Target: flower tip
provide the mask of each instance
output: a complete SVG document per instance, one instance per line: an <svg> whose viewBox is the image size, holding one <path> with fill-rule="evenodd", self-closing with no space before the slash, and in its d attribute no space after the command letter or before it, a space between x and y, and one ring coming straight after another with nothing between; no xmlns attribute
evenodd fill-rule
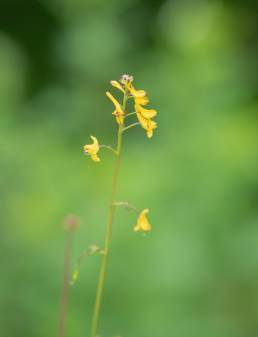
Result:
<svg viewBox="0 0 258 337"><path fill-rule="evenodd" d="M95 136L92 135L89 137L93 140L94 144L98 144L98 140Z"/></svg>
<svg viewBox="0 0 258 337"><path fill-rule="evenodd" d="M134 79L132 75L124 74L121 76L120 82L124 84L125 83L129 82L133 82Z"/></svg>
<svg viewBox="0 0 258 337"><path fill-rule="evenodd" d="M125 93L125 91L120 83L114 80L111 80L110 83L112 86L121 91L124 93Z"/></svg>

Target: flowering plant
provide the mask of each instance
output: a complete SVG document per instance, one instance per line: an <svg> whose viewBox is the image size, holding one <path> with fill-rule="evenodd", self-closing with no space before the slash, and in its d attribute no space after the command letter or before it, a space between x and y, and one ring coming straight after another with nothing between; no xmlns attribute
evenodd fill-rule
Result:
<svg viewBox="0 0 258 337"><path fill-rule="evenodd" d="M140 232L145 233L151 231L151 225L147 219L148 209L139 210L127 202L123 201L116 201L116 196L119 172L123 136L124 132L139 124L146 132L147 137L150 138L153 136L153 130L157 128L157 124L153 119L157 114L156 110L144 107L150 102L145 91L135 89L132 83L134 77L127 75L123 75L119 81L110 81L111 85L123 94L122 102L119 102L110 92L106 92L106 94L113 104L115 109L112 113L118 126L117 139L117 144L115 149L108 145L99 144L98 139L94 136L90 136L93 142L89 144L84 145L83 149L85 154L91 157L94 162L100 162L99 152L101 148L105 148L111 151L115 154L116 158L114 170L108 220L104 243L104 247L100 249L97 245L92 245L85 251L81 254L77 260L77 267L74 272L70 283L73 285L78 278L81 261L83 257L99 253L102 257L92 321L91 332L91 337L97 337L98 325L104 285L105 281L112 234L112 230L115 208L120 206L132 211L136 212L138 216L135 224L133 228L135 232ZM68 279L72 232L78 227L74 217L69 216L64 227L69 228L66 247L65 260L64 283L61 300L61 306L59 328L59 332L58 337L64 337L64 327L68 298ZM134 102L134 111L131 112L127 111L127 103L131 98ZM127 118L135 116L138 120L130 124L126 124Z"/></svg>
<svg viewBox="0 0 258 337"><path fill-rule="evenodd" d="M138 90L132 85L133 77L128 75L123 75L119 81L112 81L110 82L112 86L122 92L123 96L122 102L119 102L110 92L106 92L107 97L110 99L114 106L115 110L112 112L118 125L117 140L117 145L115 149L108 145L99 144L98 139L92 135L91 137L94 143L85 145L83 149L86 155L90 155L92 160L100 163L99 152L101 148L106 148L112 151L116 156L112 187L111 198L109 208L109 214L106 232L99 277L94 308L91 331L91 337L96 337L97 333L101 303L106 273L111 241L112 231L112 227L115 209L118 206L122 206L134 211L138 214L138 218L134 227L134 231L147 232L151 230L151 226L147 218L148 208L140 211L126 202L119 202L115 200L116 196L121 154L123 136L124 132L135 126L140 125L146 132L148 138L153 137L153 130L157 128L157 123L152 119L156 116L157 111L153 109L147 109L145 106L150 103L145 90ZM134 100L134 111L131 112L127 111L127 103L130 98ZM128 117L136 116L137 122L127 125L125 123Z"/></svg>

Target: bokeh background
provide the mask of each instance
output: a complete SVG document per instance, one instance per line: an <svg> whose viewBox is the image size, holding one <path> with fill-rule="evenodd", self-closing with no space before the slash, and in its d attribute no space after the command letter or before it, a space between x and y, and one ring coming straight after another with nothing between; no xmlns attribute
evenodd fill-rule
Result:
<svg viewBox="0 0 258 337"><path fill-rule="evenodd" d="M140 208L149 207L153 231L146 236L132 232L136 216L119 208L115 221L112 248L99 332L102 337L240 337L258 337L258 331L258 122L257 118L258 98L258 1L218 0L210 1L170 0L40 0L2 0L0 6L0 114L1 216L0 337L37 337L56 336L63 263L65 236L62 219L71 212L80 216L81 226L75 237L73 253L73 267L79 253L91 244L102 245L106 223L114 157L104 149L101 153L102 163L95 164L83 155L82 147L93 133L102 143L114 145L116 126L111 113L113 108L103 93L110 88L109 81L127 73L134 75L136 88L146 89L152 101L150 106L158 110L158 128L150 141L141 128L133 128L125 136L118 200L127 200ZM88 336L100 260L97 255L83 261L79 280L71 289L66 336L76 337Z"/></svg>

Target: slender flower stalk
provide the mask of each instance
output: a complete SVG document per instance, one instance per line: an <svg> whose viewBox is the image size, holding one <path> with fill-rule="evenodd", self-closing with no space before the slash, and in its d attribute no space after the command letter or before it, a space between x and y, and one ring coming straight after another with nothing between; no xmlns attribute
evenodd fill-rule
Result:
<svg viewBox="0 0 258 337"><path fill-rule="evenodd" d="M125 118L132 116L136 114L136 112L133 112L126 114Z"/></svg>
<svg viewBox="0 0 258 337"><path fill-rule="evenodd" d="M121 206L138 213L138 218L136 224L133 228L135 232L141 232L145 233L151 231L151 226L146 216L149 211L146 207L142 212L138 210L127 202L116 202L116 197L117 189L120 167L123 133L135 126L140 125L146 132L147 137L150 138L153 136L153 130L157 128L157 123L152 119L158 114L156 110L144 108L149 102L146 91L135 89L132 84L134 77L127 75L123 75L120 81L110 81L111 85L123 93L123 100L121 104L110 92L106 92L106 95L113 104L115 109L112 113L118 126L116 145L115 149L108 145L101 145L96 137L91 136L93 143L84 145L83 149L85 154L91 157L94 162L102 162L98 155L101 148L105 148L111 151L116 155L109 208L108 220L107 225L104 243L104 247L96 250L101 253L102 257L96 293L91 329L90 337L97 337L99 319L105 281L109 257L112 234L113 221L116 207ZM127 99L134 99L134 111L129 113L126 109ZM128 116L137 117L137 122L126 125L125 120ZM77 279L80 262L74 276L74 281ZM59 337L63 337L61 334Z"/></svg>
<svg viewBox="0 0 258 337"><path fill-rule="evenodd" d="M123 124L118 124L117 143L117 147L116 152L117 156L116 158L113 178L111 195L109 209L109 214L104 246L104 250L105 254L102 257L99 278L97 288L96 298L95 303L92 321L91 333L91 337L96 337L102 298L105 279L111 242L113 221L115 209L115 200L117 189L117 184L119 175L121 156L122 142L123 128ZM127 95L124 94L122 107L123 111L125 111L127 99Z"/></svg>
<svg viewBox="0 0 258 337"><path fill-rule="evenodd" d="M110 146L106 145L100 145L100 148L105 148L111 151L115 154L117 154L117 151Z"/></svg>
<svg viewBox="0 0 258 337"><path fill-rule="evenodd" d="M65 337L65 325L67 313L68 304L69 296L70 271L71 259L72 246L74 235L74 231L79 227L79 222L76 216L71 215L66 217L64 224L66 232L66 238L64 256L64 264L63 281L63 285L61 293L60 310L59 317L58 332L57 337Z"/></svg>
<svg viewBox="0 0 258 337"><path fill-rule="evenodd" d="M135 126L140 125L140 123L138 122L136 122L132 124L127 126L128 127L124 127L122 131L124 132L125 131Z"/></svg>

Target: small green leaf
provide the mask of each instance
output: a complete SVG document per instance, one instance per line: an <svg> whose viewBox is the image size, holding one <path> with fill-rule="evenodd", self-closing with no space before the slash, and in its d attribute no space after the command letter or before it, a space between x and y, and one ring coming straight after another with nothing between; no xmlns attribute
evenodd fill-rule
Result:
<svg viewBox="0 0 258 337"><path fill-rule="evenodd" d="M80 272L80 268L81 264L83 258L88 257L92 255L99 254L105 254L105 251L98 246L94 244L92 245L90 245L86 250L81 253L77 259L77 262L76 267L72 274L72 279L71 277L70 285L74 285L77 281L79 277Z"/></svg>

